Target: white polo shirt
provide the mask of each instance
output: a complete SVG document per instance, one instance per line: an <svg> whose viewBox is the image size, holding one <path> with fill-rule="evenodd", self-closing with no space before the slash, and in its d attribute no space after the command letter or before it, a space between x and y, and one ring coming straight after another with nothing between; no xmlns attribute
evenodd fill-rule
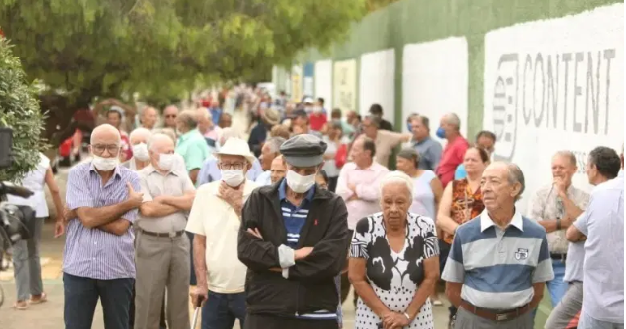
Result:
<svg viewBox="0 0 626 329"><path fill-rule="evenodd" d="M206 237L206 258L208 286L209 290L219 293L228 294L240 293L244 291L244 287L247 267L238 260L237 253L237 239L241 221L232 208L227 202L218 197L219 187L222 181L218 180L204 185L198 188L188 220L186 231ZM252 180L246 180L243 193L244 202L257 186Z"/></svg>

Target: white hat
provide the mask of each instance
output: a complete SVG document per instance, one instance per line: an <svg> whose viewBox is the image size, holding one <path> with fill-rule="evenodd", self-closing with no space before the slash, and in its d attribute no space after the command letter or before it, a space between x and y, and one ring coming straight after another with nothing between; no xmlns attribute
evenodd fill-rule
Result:
<svg viewBox="0 0 626 329"><path fill-rule="evenodd" d="M312 103L310 104L314 103L314 102L313 98L307 96L306 98L305 96L302 102L302 103L306 104L308 103Z"/></svg>
<svg viewBox="0 0 626 329"><path fill-rule="evenodd" d="M228 155L241 156L245 158L250 164L253 164L256 158L250 151L249 147L247 142L238 138L232 137L228 138L224 145L220 147L219 151L214 153L218 156L223 155Z"/></svg>

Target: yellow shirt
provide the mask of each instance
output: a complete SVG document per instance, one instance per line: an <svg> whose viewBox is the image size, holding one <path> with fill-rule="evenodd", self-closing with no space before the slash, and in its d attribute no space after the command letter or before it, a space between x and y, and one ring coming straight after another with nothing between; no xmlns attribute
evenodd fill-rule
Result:
<svg viewBox="0 0 626 329"><path fill-rule="evenodd" d="M186 231L206 237L206 256L208 288L213 292L228 294L243 292L247 268L237 258L237 238L240 225L240 219L235 213L232 207L225 201L217 196L221 180L202 185L197 191L188 220ZM257 185L253 181L246 180L243 193L244 202Z"/></svg>

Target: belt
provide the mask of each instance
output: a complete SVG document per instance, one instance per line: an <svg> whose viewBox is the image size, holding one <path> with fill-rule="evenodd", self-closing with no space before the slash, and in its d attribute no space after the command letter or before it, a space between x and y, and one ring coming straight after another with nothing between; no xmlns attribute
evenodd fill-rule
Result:
<svg viewBox="0 0 626 329"><path fill-rule="evenodd" d="M185 232L184 230L176 232L166 233L156 233L143 230L140 230L141 233L150 236L155 237L168 238L172 238L179 237Z"/></svg>
<svg viewBox="0 0 626 329"><path fill-rule="evenodd" d="M562 260L562 261L566 260L567 256L567 254L565 253L550 253L550 258L556 260Z"/></svg>
<svg viewBox="0 0 626 329"><path fill-rule="evenodd" d="M468 302L462 299L460 306L470 312L478 316L489 320L496 321L506 321L514 319L519 317L523 315L530 310L530 303L520 307L512 309L496 312L490 309L477 307Z"/></svg>

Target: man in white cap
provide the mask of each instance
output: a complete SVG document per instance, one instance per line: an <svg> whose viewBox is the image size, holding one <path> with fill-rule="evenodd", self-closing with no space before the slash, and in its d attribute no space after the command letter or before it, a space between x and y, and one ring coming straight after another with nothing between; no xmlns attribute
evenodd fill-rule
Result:
<svg viewBox="0 0 626 329"><path fill-rule="evenodd" d="M246 267L237 258L237 234L241 222L240 218L244 202L257 185L252 181L246 179L246 172L251 168L255 158L250 151L247 142L238 138L229 138L216 154L222 179L203 185L199 188L189 216L186 231L195 234L193 245L193 257L197 281L197 285L192 293L193 304L197 305L198 301L205 301L202 310L202 328L231 329L236 318L243 329L246 312L246 304L244 288L246 277Z"/></svg>
<svg viewBox="0 0 626 329"><path fill-rule="evenodd" d="M253 191L243 209L238 244L238 257L248 268L246 281L247 305L246 329L280 329L284 328L313 329L338 329L337 307L339 303L339 296L334 279L339 275L344 265L348 249L347 208L343 200L337 195L314 184L316 176L323 164L323 155L327 145L321 139L309 134L293 136L281 146L280 150L284 157L288 169L286 177L273 185L261 187Z"/></svg>

